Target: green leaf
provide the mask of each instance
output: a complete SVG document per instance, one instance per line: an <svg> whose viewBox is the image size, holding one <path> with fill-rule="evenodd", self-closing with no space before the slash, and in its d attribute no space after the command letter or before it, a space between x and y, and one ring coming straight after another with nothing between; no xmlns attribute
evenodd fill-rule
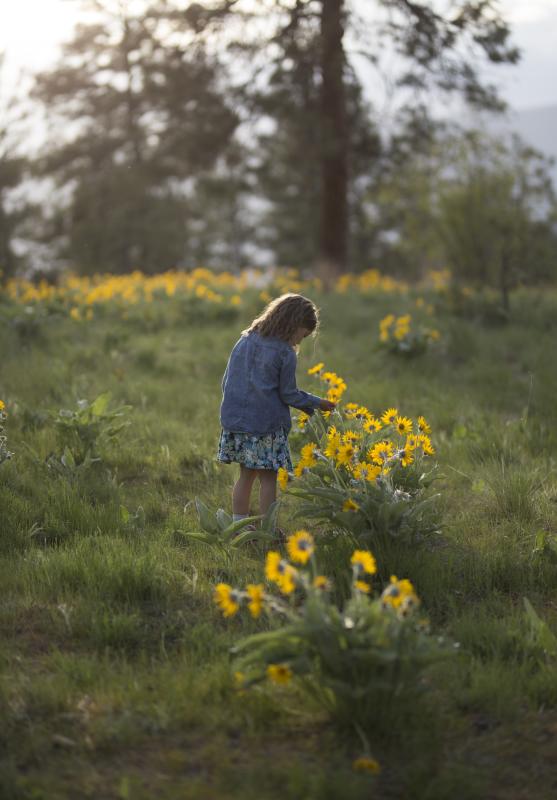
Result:
<svg viewBox="0 0 557 800"><path fill-rule="evenodd" d="M272 535L260 529L259 530L245 531L234 538L231 543L232 547L236 547L241 545L248 541L270 541L273 539Z"/></svg>
<svg viewBox="0 0 557 800"><path fill-rule="evenodd" d="M234 537L238 532L242 530L248 525L258 522L262 518L258 515L254 516L250 516L232 523L223 531L224 538L228 541Z"/></svg>
<svg viewBox="0 0 557 800"><path fill-rule="evenodd" d="M97 397L91 404L89 408L90 413L95 416L101 416L106 410L110 401L111 397L111 392L105 392Z"/></svg>
<svg viewBox="0 0 557 800"><path fill-rule="evenodd" d="M204 530L214 534L220 533L220 528L216 517L200 499L196 497L195 499L195 503L199 519L201 526Z"/></svg>
<svg viewBox="0 0 557 800"><path fill-rule="evenodd" d="M262 528L268 531L272 531L276 530L281 501L277 500L273 502L267 511L262 520Z"/></svg>
<svg viewBox="0 0 557 800"><path fill-rule="evenodd" d="M531 634L534 641L541 646L544 651L549 657L557 657L557 636L551 630L545 621L540 618L534 609L528 598L524 597L523 600L530 627Z"/></svg>
<svg viewBox="0 0 557 800"><path fill-rule="evenodd" d="M182 531L182 535L184 536L209 545L218 545L218 537L206 532L202 532Z"/></svg>
<svg viewBox="0 0 557 800"><path fill-rule="evenodd" d="M232 524L233 520L232 516L222 508L219 508L216 512L216 518L220 528L223 531L230 525Z"/></svg>

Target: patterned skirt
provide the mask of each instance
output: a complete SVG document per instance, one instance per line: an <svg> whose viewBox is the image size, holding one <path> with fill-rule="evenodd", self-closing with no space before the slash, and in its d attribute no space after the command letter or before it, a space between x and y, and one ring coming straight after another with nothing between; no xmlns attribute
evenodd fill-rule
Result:
<svg viewBox="0 0 557 800"><path fill-rule="evenodd" d="M293 468L288 443L288 434L282 429L276 432L260 435L241 432L228 431L223 429L220 436L217 460L223 463L231 463L236 462L250 469L264 469L277 471L281 466L290 472Z"/></svg>

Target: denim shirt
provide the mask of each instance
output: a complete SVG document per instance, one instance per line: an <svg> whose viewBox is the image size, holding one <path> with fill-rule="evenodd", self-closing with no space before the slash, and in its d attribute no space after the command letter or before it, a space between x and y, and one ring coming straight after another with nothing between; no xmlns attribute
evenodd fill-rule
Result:
<svg viewBox="0 0 557 800"><path fill-rule="evenodd" d="M320 402L320 398L297 388L295 372L297 361L294 349L286 342L278 338L261 336L255 332L242 335L232 350L222 381L223 396L220 415L222 427L227 431L266 434L283 429L287 432L291 429L290 405L311 415Z"/></svg>

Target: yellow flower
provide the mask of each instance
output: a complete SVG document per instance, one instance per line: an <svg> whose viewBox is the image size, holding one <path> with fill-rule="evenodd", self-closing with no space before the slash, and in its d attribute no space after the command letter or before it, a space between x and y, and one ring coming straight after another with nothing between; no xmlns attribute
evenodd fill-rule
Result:
<svg viewBox="0 0 557 800"><path fill-rule="evenodd" d="M305 466L302 460L294 467L294 474L296 477L300 477L303 473Z"/></svg>
<svg viewBox="0 0 557 800"><path fill-rule="evenodd" d="M401 435L412 433L412 421L407 417L397 416L395 421L397 432Z"/></svg>
<svg viewBox="0 0 557 800"><path fill-rule="evenodd" d="M431 444L430 437L424 434L420 434L417 438L422 447L424 454L431 455L435 455L435 450Z"/></svg>
<svg viewBox="0 0 557 800"><path fill-rule="evenodd" d="M381 596L381 600L384 607L389 606L398 611L405 612L411 607L418 605L419 601L413 586L409 580L405 579L398 580L395 574L390 577L390 584L386 587Z"/></svg>
<svg viewBox="0 0 557 800"><path fill-rule="evenodd" d="M357 403L349 403L344 406L345 416L350 419L354 417L356 412L358 408L359 407Z"/></svg>
<svg viewBox="0 0 557 800"><path fill-rule="evenodd" d="M280 553L276 551L269 551L267 554L265 566L265 575L267 579L273 582L277 582L281 574L279 570L279 567L282 561Z"/></svg>
<svg viewBox="0 0 557 800"><path fill-rule="evenodd" d="M379 322L381 330L385 330L389 328L393 323L395 321L395 317L393 314L389 314Z"/></svg>
<svg viewBox="0 0 557 800"><path fill-rule="evenodd" d="M423 416L418 416L418 429L420 433L427 434L431 433L431 427Z"/></svg>
<svg viewBox="0 0 557 800"><path fill-rule="evenodd" d="M361 434L357 432L348 430L350 431L345 432L342 437L342 441L344 444L353 443L357 442L361 438Z"/></svg>
<svg viewBox="0 0 557 800"><path fill-rule="evenodd" d="M303 431L304 431L307 424L310 418L309 415L304 412L300 412L297 417L297 424L299 429Z"/></svg>
<svg viewBox="0 0 557 800"><path fill-rule="evenodd" d="M333 403L338 403L342 396L344 390L338 387L332 387L327 390L326 399Z"/></svg>
<svg viewBox="0 0 557 800"><path fill-rule="evenodd" d="M281 592L286 595L290 594L295 590L296 586L295 578L298 574L295 568L290 565L286 564L284 568L284 572L280 576L279 580L277 580L277 584Z"/></svg>
<svg viewBox="0 0 557 800"><path fill-rule="evenodd" d="M417 447L418 443L418 439L416 435L415 434L411 434L407 437L405 445L405 449L409 450L413 450Z"/></svg>
<svg viewBox="0 0 557 800"><path fill-rule="evenodd" d="M233 616L240 608L238 592L229 585L224 583L220 583L215 586L214 599L215 603L218 605L225 617Z"/></svg>
<svg viewBox="0 0 557 800"><path fill-rule="evenodd" d="M5 405L4 401L0 400L0 411L3 411L5 407Z"/></svg>
<svg viewBox="0 0 557 800"><path fill-rule="evenodd" d="M260 616L262 608L264 596L264 588L262 584L247 584L246 590L249 598L248 605L248 609L253 617L256 618Z"/></svg>
<svg viewBox="0 0 557 800"><path fill-rule="evenodd" d="M406 449L402 449L397 452L397 455L400 460L403 467L406 467L413 463L414 459L413 455L411 451Z"/></svg>
<svg viewBox="0 0 557 800"><path fill-rule="evenodd" d="M308 443L301 448L301 460L305 467L312 467L317 463L317 459L315 455L315 450L317 449L317 445L314 443Z"/></svg>
<svg viewBox="0 0 557 800"><path fill-rule="evenodd" d="M312 368L308 369L307 374L309 375L313 375L317 373L321 372L324 366L324 362L319 362L319 363L312 367Z"/></svg>
<svg viewBox="0 0 557 800"><path fill-rule="evenodd" d="M286 490L289 480L289 476L288 472L284 467L279 467L277 477L279 485L282 491Z"/></svg>
<svg viewBox="0 0 557 800"><path fill-rule="evenodd" d="M327 590L331 587L329 581L326 576L319 575L314 578L313 583L313 587L323 590Z"/></svg>
<svg viewBox="0 0 557 800"><path fill-rule="evenodd" d="M339 453L339 449L341 444L340 434L336 433L334 435L328 438L328 442L327 446L324 451L324 454L329 458L337 458Z"/></svg>
<svg viewBox="0 0 557 800"><path fill-rule="evenodd" d="M289 683L293 675L292 671L286 664L270 664L267 668L266 672L269 679L274 683L281 685L285 685Z"/></svg>
<svg viewBox="0 0 557 800"><path fill-rule="evenodd" d="M79 308L75 307L72 307L70 311L70 317L75 320L80 320L81 316Z"/></svg>
<svg viewBox="0 0 557 800"><path fill-rule="evenodd" d="M370 551L364 550L355 550L351 558L351 563L358 574L362 573L371 574L375 574L377 570L376 560Z"/></svg>
<svg viewBox="0 0 557 800"><path fill-rule="evenodd" d="M369 418L370 414L369 410L364 406L359 406L356 411L354 415L357 420L363 421Z"/></svg>
<svg viewBox="0 0 557 800"><path fill-rule="evenodd" d="M299 530L290 536L287 541L287 551L291 560L302 565L307 563L314 551L314 538L307 530Z"/></svg>
<svg viewBox="0 0 557 800"><path fill-rule="evenodd" d="M360 507L357 503L350 498L349 498L343 503L342 510L345 511L358 511Z"/></svg>
<svg viewBox="0 0 557 800"><path fill-rule="evenodd" d="M354 583L354 587L359 591L363 593L368 594L370 593L371 589L370 585L366 582L362 580L356 580Z"/></svg>
<svg viewBox="0 0 557 800"><path fill-rule="evenodd" d="M394 451L394 447L393 443L385 440L386 441L379 442L368 451L368 456L375 464L382 465L388 461L392 456Z"/></svg>
<svg viewBox="0 0 557 800"><path fill-rule="evenodd" d="M389 408L382 414L381 418L382 422L386 425L393 424L398 416L398 409L394 408Z"/></svg>
<svg viewBox="0 0 557 800"><path fill-rule="evenodd" d="M355 771L362 772L367 772L371 774L376 775L381 772L381 767L379 763L376 759L369 757L359 757L353 761L352 767Z"/></svg>
<svg viewBox="0 0 557 800"><path fill-rule="evenodd" d="M293 592L295 588L295 579L297 572L294 568L285 561L277 551L270 551L267 555L265 567L265 574L267 579L277 584L283 594L289 594Z"/></svg>
<svg viewBox="0 0 557 800"><path fill-rule="evenodd" d="M366 432L370 433L379 431L383 426L379 420L372 416L369 416L363 423L363 427Z"/></svg>
<svg viewBox="0 0 557 800"><path fill-rule="evenodd" d="M361 462L356 465L353 472L355 479L360 480L374 481L377 478L381 471L381 467L376 465L365 462Z"/></svg>
<svg viewBox="0 0 557 800"><path fill-rule="evenodd" d="M341 444L338 449L337 460L337 465L349 465L354 457L356 452L355 447L350 443L345 444Z"/></svg>

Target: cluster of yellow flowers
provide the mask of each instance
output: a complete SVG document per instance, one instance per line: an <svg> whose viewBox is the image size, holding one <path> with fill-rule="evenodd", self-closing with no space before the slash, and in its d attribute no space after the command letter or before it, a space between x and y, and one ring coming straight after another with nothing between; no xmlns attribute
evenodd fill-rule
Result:
<svg viewBox="0 0 557 800"><path fill-rule="evenodd" d="M70 316L77 321L93 318L95 307L109 303L115 303L124 307L141 303L149 303L158 298L170 298L176 296L191 296L211 303L238 306L242 304L246 289L259 290L259 298L265 302L284 292L321 291L324 285L320 278L302 279L297 269L269 270L245 269L237 273L226 271L218 272L201 267L189 271L171 270L152 275L145 274L138 270L124 275L98 274L91 276L79 276L69 273L58 276L56 282L41 281L35 282L18 278L11 278L2 290L11 301L25 305L49 302L55 302L66 308ZM352 288L359 292L404 293L408 291L410 285L381 274L377 269L371 269L357 275L345 274L337 280L333 290L343 293ZM426 275L424 286L438 288L445 285L447 270Z"/></svg>
<svg viewBox="0 0 557 800"><path fill-rule="evenodd" d="M416 423L393 407L387 409L381 415L376 415L365 406L351 402L333 412L339 415L344 427L348 421L351 427L343 431L331 424L327 429L322 444L311 442L302 446L300 458L294 469L294 476L298 477L318 464L320 460L327 462L337 470L343 470L352 480L364 482L375 482L380 475L386 476L397 462L406 467L413 463L417 453L432 457L435 451L430 438L431 428L424 416L419 416ZM346 388L346 383L334 373L323 371L325 365L321 362L308 370L308 374L318 376L327 383L333 382L334 390L342 394ZM287 487L290 477L287 471L281 467L278 476L279 485L283 491ZM302 411L298 418L298 427L304 431L309 419ZM357 510L358 506L353 500L347 499L344 510ZM381 438L377 440L377 432L381 432ZM394 441L388 436L395 436Z"/></svg>
<svg viewBox="0 0 557 800"><path fill-rule="evenodd" d="M292 595L298 587L307 592L313 589L323 591L329 591L332 585L326 576L315 573L315 566L313 562L311 579L300 567L306 567L313 558L315 550L315 540L310 532L304 529L295 532L287 540L286 547L289 561L277 551L269 551L266 556L265 575L269 582L275 584L281 594L287 596ZM265 592L264 584L248 584L245 590L237 589L226 583L218 583L214 591L214 600L226 618L235 615L245 601L251 615L256 619L260 616L265 604L272 610L279 608L275 597ZM394 574L380 596L382 607L393 609L399 617L407 616L419 603L413 586L408 579L399 580ZM376 560L369 550L355 550L351 557L353 590L359 593L369 595L372 590L370 579L377 571Z"/></svg>
<svg viewBox="0 0 557 800"><path fill-rule="evenodd" d="M379 324L379 335L380 341L385 343L393 340L401 342L409 338L411 331L412 316L408 314L398 317L392 314L389 314L381 320ZM431 329L420 328L418 334L414 333L414 336L418 336L426 340L435 341L439 340L440 334L438 330L433 328Z"/></svg>
<svg viewBox="0 0 557 800"><path fill-rule="evenodd" d="M336 291L343 293L349 289L353 288L360 292L369 292L369 291L390 293L397 292L407 292L409 287L408 283L386 276L382 275L380 271L376 269L371 269L359 274L344 274L336 282Z"/></svg>

